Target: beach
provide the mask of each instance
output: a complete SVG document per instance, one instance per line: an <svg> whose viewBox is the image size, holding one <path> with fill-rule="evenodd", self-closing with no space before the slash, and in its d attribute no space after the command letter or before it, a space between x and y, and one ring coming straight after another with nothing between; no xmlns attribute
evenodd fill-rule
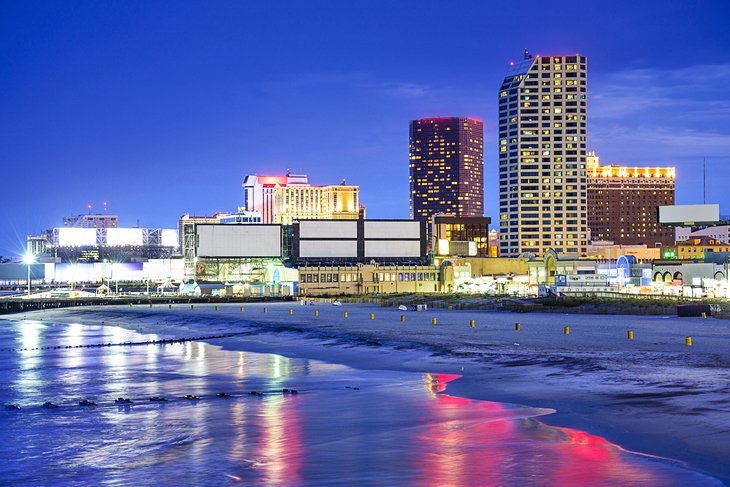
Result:
<svg viewBox="0 0 730 487"><path fill-rule="evenodd" d="M727 482L730 476L730 385L730 322L711 319L650 316L610 316L434 310L419 312L352 304L334 306L323 304L302 306L295 303L271 303L208 305L136 306L103 306L40 311L5 316L5 320L37 320L43 322L114 326L166 338L195 337L239 333L210 341L225 350L274 353L293 358L321 360L364 370L457 374L461 377L448 383L450 396L509 403L556 411L539 417L545 424L582 430L605 438L628 450L676 459ZM685 345L686 336L692 336L692 346ZM633 341L626 337L629 329L634 333Z"/></svg>

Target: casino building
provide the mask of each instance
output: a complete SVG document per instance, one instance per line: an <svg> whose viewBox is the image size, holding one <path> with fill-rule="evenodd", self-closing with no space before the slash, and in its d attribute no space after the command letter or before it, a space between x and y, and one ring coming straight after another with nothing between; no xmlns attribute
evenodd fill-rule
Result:
<svg viewBox="0 0 730 487"><path fill-rule="evenodd" d="M411 121L409 150L410 214L412 219L429 221L433 215L440 213L457 217L482 217L484 213L483 140L483 122L470 118L451 117L453 118L427 118Z"/></svg>
<svg viewBox="0 0 730 487"><path fill-rule="evenodd" d="M675 205L675 177L676 171L674 167L628 167L616 165L601 166L598 156L592 151L587 158L587 182L588 224L592 241L602 240L611 241L618 245L644 244L649 247L670 246L674 244L674 228L660 226L658 220L658 206Z"/></svg>

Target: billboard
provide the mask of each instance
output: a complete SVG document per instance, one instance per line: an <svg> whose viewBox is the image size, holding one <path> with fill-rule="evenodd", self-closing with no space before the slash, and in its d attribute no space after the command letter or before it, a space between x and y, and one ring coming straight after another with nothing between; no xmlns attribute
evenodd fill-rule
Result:
<svg viewBox="0 0 730 487"><path fill-rule="evenodd" d="M382 221L374 220L374 221L364 221L364 239L420 239L421 235L421 221Z"/></svg>
<svg viewBox="0 0 730 487"><path fill-rule="evenodd" d="M236 258L259 257L281 257L282 253L281 236L281 225L238 225L216 224L195 225L198 239L197 256L202 257Z"/></svg>
<svg viewBox="0 0 730 487"><path fill-rule="evenodd" d="M165 247L178 247L179 243L178 242L178 231L173 229L163 229L161 232L161 245Z"/></svg>
<svg viewBox="0 0 730 487"><path fill-rule="evenodd" d="M142 246L144 243L144 238L143 229L139 228L108 228L106 231L107 238L106 243L109 246Z"/></svg>
<svg viewBox="0 0 730 487"><path fill-rule="evenodd" d="M378 258L391 259L421 259L425 257L425 222L408 220L305 220L294 223L293 259L338 259L364 261Z"/></svg>
<svg viewBox="0 0 730 487"><path fill-rule="evenodd" d="M659 219L659 223L665 225L681 225L690 226L698 224L711 223L717 223L720 219L720 212L718 204L703 204L701 205L684 205L662 206L658 206Z"/></svg>
<svg viewBox="0 0 730 487"><path fill-rule="evenodd" d="M364 257L369 258L417 258L421 257L421 242L418 240L366 240L364 244Z"/></svg>
<svg viewBox="0 0 730 487"><path fill-rule="evenodd" d="M58 228L58 245L62 247L73 247L96 246L96 229L92 228Z"/></svg>
<svg viewBox="0 0 730 487"><path fill-rule="evenodd" d="M303 239L312 238L357 238L358 230L357 221L351 220L334 221L314 220L303 220L298 222L299 232L299 237Z"/></svg>
<svg viewBox="0 0 730 487"><path fill-rule="evenodd" d="M317 257L320 258L345 258L357 256L357 240L301 240L299 246L299 256L303 258Z"/></svg>

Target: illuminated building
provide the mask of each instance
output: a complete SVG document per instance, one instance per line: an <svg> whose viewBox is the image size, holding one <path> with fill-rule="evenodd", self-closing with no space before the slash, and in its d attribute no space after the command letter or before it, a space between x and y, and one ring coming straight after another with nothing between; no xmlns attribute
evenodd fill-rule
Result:
<svg viewBox="0 0 730 487"><path fill-rule="evenodd" d="M598 158L592 151L587 158L587 176L588 224L592 240L607 240L619 245L645 244L650 247L674 244L674 230L670 227L660 226L658 219L658 207L673 205L675 200L675 167L629 167L614 165L601 166Z"/></svg>
<svg viewBox="0 0 730 487"><path fill-rule="evenodd" d="M433 215L432 220L432 234L434 254L439 255L460 256L465 257L469 256L486 257L490 256L489 245L489 226L491 219L487 217L456 217L445 215Z"/></svg>
<svg viewBox="0 0 730 487"><path fill-rule="evenodd" d="M195 275L195 260L197 252L197 235L196 231L197 225L208 224L220 224L225 218L228 223L233 223L229 220L236 215L229 213L217 213L211 216L192 216L187 213L179 217L178 225L179 245L180 251L185 261L185 269L186 275Z"/></svg>
<svg viewBox="0 0 730 487"><path fill-rule="evenodd" d="M272 223L290 225L293 221L301 219L318 219L357 220L361 211L358 186L348 185L344 182L339 185L315 186L310 185L307 176L288 174L284 176L265 176L249 175L243 180L245 207L246 211L261 212L263 224Z"/></svg>
<svg viewBox="0 0 730 487"><path fill-rule="evenodd" d="M585 254L587 242L586 172L585 167L586 147L587 61L585 56L532 56L526 52L524 61L511 64L499 91L499 192L500 244L502 256L513 257L526 252L542 255L551 248L560 253Z"/></svg>
<svg viewBox="0 0 730 487"><path fill-rule="evenodd" d="M132 262L143 262L150 259L169 259L178 253L178 232L174 229L150 228L125 228L117 227L105 228L59 227L44 231L40 236L28 236L28 245L38 257L38 262L75 263L88 263L111 262L119 263Z"/></svg>
<svg viewBox="0 0 730 487"><path fill-rule="evenodd" d="M455 118L428 118L410 121L409 168L410 198L410 214L412 219L429 221L433 215L440 213L461 217L482 217L484 200L483 177L483 122L469 118Z"/></svg>

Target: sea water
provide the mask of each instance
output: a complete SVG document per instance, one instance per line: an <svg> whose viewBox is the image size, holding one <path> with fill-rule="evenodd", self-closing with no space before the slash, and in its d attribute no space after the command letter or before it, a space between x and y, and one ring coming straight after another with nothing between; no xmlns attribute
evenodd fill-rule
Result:
<svg viewBox="0 0 730 487"><path fill-rule="evenodd" d="M62 325L29 320L14 322L0 321L0 401L20 407L0 409L0 485L225 485L229 484L292 485L431 485L435 486L544 485L579 486L602 485L712 485L720 482L672 462L627 452L603 439L577 430L545 426L538 418L549 411L494 402L476 401L448 395L448 382L457 376L362 370L335 364L269 354L229 351L205 342L96 346L90 345L153 341L160 338L110 326ZM132 404L114 404L117 397L131 398ZM167 402L150 402L150 396L164 396ZM78 405L82 398L94 402L95 406ZM42 407L52 401L58 408ZM215 397L223 391L232 397Z"/></svg>

